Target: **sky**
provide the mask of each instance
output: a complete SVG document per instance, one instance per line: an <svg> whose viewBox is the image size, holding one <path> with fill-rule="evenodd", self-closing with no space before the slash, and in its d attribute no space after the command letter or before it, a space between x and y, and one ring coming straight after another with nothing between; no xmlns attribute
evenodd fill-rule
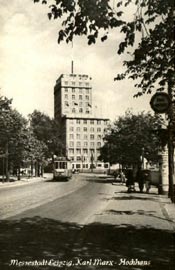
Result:
<svg viewBox="0 0 175 270"><path fill-rule="evenodd" d="M89 46L85 38L78 37L74 40L73 45L64 43L58 44L57 39L58 32L60 28L59 20L49 21L47 16L48 8L46 5L34 4L32 0L12 0L8 1L0 0L0 90L0 94L13 99L13 107L26 117L36 109L47 114L52 118L54 114L54 100L53 89L56 81L61 74L69 74L71 71L71 60L74 59L74 73L79 74L86 74L92 77L93 97L93 105L98 107L97 112L100 116L108 117L111 121L115 120L118 116L123 115L128 108L132 109L134 113L151 110L149 103L151 98L151 95L145 95L140 98L132 98L137 91L134 87L134 82L130 80L114 81L116 74L124 71L122 63L126 56L117 55L117 46L122 39L122 35L120 33L113 31L106 42L102 42L98 41L95 45ZM130 17L133 13L131 8L126 16Z"/></svg>

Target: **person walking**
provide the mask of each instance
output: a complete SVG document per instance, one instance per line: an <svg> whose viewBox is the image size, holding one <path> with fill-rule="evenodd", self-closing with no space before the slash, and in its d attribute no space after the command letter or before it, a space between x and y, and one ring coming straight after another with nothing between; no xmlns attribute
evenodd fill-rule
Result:
<svg viewBox="0 0 175 270"><path fill-rule="evenodd" d="M126 192L130 193L135 191L134 181L133 170L132 169L128 169L126 172L127 181L126 182L126 186L128 187L128 191Z"/></svg>
<svg viewBox="0 0 175 270"><path fill-rule="evenodd" d="M141 167L138 167L137 173L136 176L136 180L137 180L140 192L142 193L144 188L144 177Z"/></svg>

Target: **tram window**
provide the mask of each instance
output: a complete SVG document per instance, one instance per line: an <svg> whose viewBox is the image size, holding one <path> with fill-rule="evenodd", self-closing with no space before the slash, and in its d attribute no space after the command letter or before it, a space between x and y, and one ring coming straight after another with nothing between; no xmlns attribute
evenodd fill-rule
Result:
<svg viewBox="0 0 175 270"><path fill-rule="evenodd" d="M58 169L67 169L67 162L56 162L55 164L55 168Z"/></svg>
<svg viewBox="0 0 175 270"><path fill-rule="evenodd" d="M58 169L58 162L55 162L55 168Z"/></svg>
<svg viewBox="0 0 175 270"><path fill-rule="evenodd" d="M60 162L60 169L67 169L67 163L65 162Z"/></svg>

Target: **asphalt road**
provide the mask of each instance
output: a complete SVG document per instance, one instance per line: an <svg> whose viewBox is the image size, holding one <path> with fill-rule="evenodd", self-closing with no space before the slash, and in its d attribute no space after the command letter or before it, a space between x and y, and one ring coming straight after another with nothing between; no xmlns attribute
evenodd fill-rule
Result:
<svg viewBox="0 0 175 270"><path fill-rule="evenodd" d="M2 215L2 219L0 223L0 246L1 252L0 269L4 270L9 269L42 269L46 270L52 269L97 270L122 269L134 270L147 269L154 270L165 269L172 270L174 265L174 248L173 231L168 227L169 223L164 216L156 194L151 195L150 199L146 194L126 194L126 187L119 184L115 185L111 185L111 181L93 176L89 177L79 175L75 175L70 182L57 182L47 181L30 184L18 187L4 188L0 190L0 210Z"/></svg>
<svg viewBox="0 0 175 270"><path fill-rule="evenodd" d="M81 223L84 224L89 217L95 213L96 209L100 209L105 201L101 200L100 193L107 192L107 190L111 188L111 185L100 185L100 183L107 180L95 179L98 177L90 177L78 175L74 175L70 181L66 182L55 182L50 179L40 182L35 183L35 182L25 185L13 187L8 187L4 189L0 189L0 216L2 220L14 216L14 218L32 217L38 215L41 217L51 218L57 220Z"/></svg>

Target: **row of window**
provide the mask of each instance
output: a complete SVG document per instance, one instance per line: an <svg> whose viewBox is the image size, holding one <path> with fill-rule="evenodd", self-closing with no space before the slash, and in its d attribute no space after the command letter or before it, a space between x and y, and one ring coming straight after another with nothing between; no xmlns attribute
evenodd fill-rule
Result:
<svg viewBox="0 0 175 270"><path fill-rule="evenodd" d="M84 147L88 147L88 145L89 145L87 141L82 142L78 141L76 143L76 147L81 147L82 144ZM70 147L74 147L74 143L75 145L74 141L70 141L69 144ZM95 147L95 142L90 142L90 147ZM101 145L101 142L97 142L97 146L98 148L101 147L102 143Z"/></svg>
<svg viewBox="0 0 175 270"><path fill-rule="evenodd" d="M68 81L64 81L65 86L66 85L70 85L70 84L74 86L78 84L80 86L82 86L83 82L79 82L71 81L72 82ZM89 86L89 82L86 82L85 85L88 86Z"/></svg>
<svg viewBox="0 0 175 270"><path fill-rule="evenodd" d="M81 123L86 124L89 122L91 123L89 124L98 124L96 125L102 124L103 121L106 126L108 122L107 120L97 120L89 119L91 120L87 119L89 120L85 119L76 119L76 124L83 124ZM68 120L70 121L70 124L74 124L75 122L75 120L73 119Z"/></svg>
<svg viewBox="0 0 175 270"><path fill-rule="evenodd" d="M75 100L77 98L80 100L86 99L87 100L91 99L90 98L90 96L88 95L78 95L80 96L73 95L69 96L68 94L65 94L64 97L66 99L72 98L70 99Z"/></svg>
<svg viewBox="0 0 175 270"><path fill-rule="evenodd" d="M80 88L75 89L77 88L61 88L63 89L65 93L67 93L71 91L72 93L76 93L79 92L81 94L85 92L87 94L91 93L90 92L90 89L88 89L84 88L86 89Z"/></svg>
<svg viewBox="0 0 175 270"><path fill-rule="evenodd" d="M86 106L87 107L91 107L91 104L88 102L78 102L78 103L74 101L71 102L70 100L70 102L66 101L65 100L64 105L68 107L71 106L75 106L82 107Z"/></svg>
<svg viewBox="0 0 175 270"><path fill-rule="evenodd" d="M77 148L79 149L69 148L68 152L69 150L69 155L75 155L73 154L82 155L80 154L87 155L89 153L90 154L94 153L94 149L86 149L88 148L81 149ZM99 150L95 151L97 152L97 156L100 152Z"/></svg>
<svg viewBox="0 0 175 270"><path fill-rule="evenodd" d="M84 128L79 127L76 127L70 126L69 131L73 131L82 132L80 131L87 132L88 131L88 127L82 127ZM101 132L102 130L102 128L98 127L96 128L98 129L93 128L95 127L91 127L89 128L90 132L95 132L95 129L97 132ZM106 130L105 128L104 131Z"/></svg>
<svg viewBox="0 0 175 270"><path fill-rule="evenodd" d="M82 138L86 140L88 139L88 137L93 140L94 140L96 136L94 134L90 134L89 137L87 134L81 135L83 134L75 134L77 135L73 134L69 134L69 139L75 139L73 138L80 139ZM101 140L102 139L102 135L100 134L98 134L97 137L97 139Z"/></svg>
<svg viewBox="0 0 175 270"><path fill-rule="evenodd" d="M89 114L90 112L89 108L86 108L84 111L83 108L75 109L77 108L72 108L71 112L74 113L78 113L76 112ZM66 111L67 112L69 112L68 107Z"/></svg>

